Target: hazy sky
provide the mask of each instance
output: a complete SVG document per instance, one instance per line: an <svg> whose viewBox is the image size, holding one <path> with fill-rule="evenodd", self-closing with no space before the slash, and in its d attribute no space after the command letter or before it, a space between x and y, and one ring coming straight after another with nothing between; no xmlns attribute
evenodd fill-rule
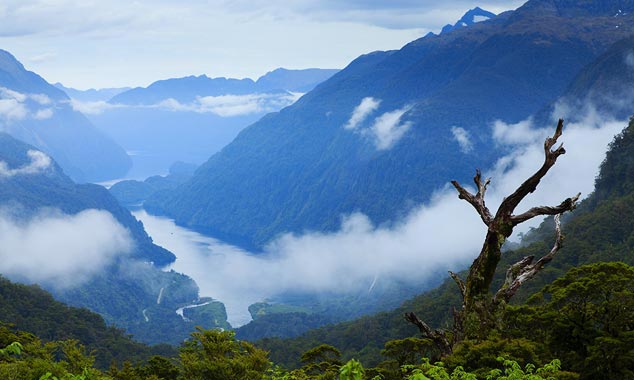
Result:
<svg viewBox="0 0 634 380"><path fill-rule="evenodd" d="M438 32L443 25L457 21L465 11L476 6L498 13L519 7L525 1L473 0L434 1L430 0L185 0L178 1L157 0L1 0L0 5L0 47L14 54L28 69L36 72L52 83L59 81L69 86L83 89L93 87L144 86L158 79L191 75L199 75L255 78L277 67L296 68L343 68L358 55L377 50L396 49L430 31Z"/></svg>

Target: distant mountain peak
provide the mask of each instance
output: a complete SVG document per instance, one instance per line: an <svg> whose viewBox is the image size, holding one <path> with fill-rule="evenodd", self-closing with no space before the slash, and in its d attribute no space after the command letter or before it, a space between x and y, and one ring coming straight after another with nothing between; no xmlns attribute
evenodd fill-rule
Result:
<svg viewBox="0 0 634 380"><path fill-rule="evenodd" d="M479 22L489 20L497 15L479 7L476 7L466 12L454 25L448 24L442 28L441 33L446 33L456 29L469 26Z"/></svg>

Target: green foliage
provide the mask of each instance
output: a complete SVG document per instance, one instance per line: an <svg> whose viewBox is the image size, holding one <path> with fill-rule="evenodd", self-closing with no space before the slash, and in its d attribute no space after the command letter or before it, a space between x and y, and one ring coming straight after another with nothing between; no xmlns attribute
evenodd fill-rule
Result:
<svg viewBox="0 0 634 380"><path fill-rule="evenodd" d="M514 331L518 334L530 335L533 331L538 332L552 353L562 359L567 366L589 378L598 379L630 379L634 378L634 336L634 327L631 320L634 315L634 267L621 263L597 263L574 268L535 295L529 301L535 305L509 310L510 319L517 327L526 321L525 330ZM525 317L517 317L520 312Z"/></svg>
<svg viewBox="0 0 634 380"><path fill-rule="evenodd" d="M22 353L23 347L21 343L19 342L13 342L4 348L0 350L0 356L6 357L11 356L18 356Z"/></svg>
<svg viewBox="0 0 634 380"><path fill-rule="evenodd" d="M185 343L181 350L180 357L183 378L189 380L224 379L239 379L250 380L261 379L269 367L267 353L249 343L235 340L235 335L232 331L205 330L198 328L196 332L191 334L192 338Z"/></svg>
<svg viewBox="0 0 634 380"><path fill-rule="evenodd" d="M361 363L354 359L352 359L342 366L339 371L339 380L363 380L365 375L365 371Z"/></svg>
<svg viewBox="0 0 634 380"><path fill-rule="evenodd" d="M560 360L554 360L542 367L538 368L533 364L528 364L523 368L515 361L501 357L497 357L496 361L502 364L504 370L498 369L494 369L482 376L465 371L463 367L458 366L451 371L448 370L444 363L440 362L432 364L427 360L423 360L422 364L418 366L405 366L401 369L407 374L405 379L410 380L475 380L479 379L494 380L556 380L560 379Z"/></svg>

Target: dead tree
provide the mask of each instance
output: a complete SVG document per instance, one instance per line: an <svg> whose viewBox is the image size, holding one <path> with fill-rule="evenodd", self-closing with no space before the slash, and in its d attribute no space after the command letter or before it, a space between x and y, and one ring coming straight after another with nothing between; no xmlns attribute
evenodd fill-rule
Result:
<svg viewBox="0 0 634 380"><path fill-rule="evenodd" d="M540 181L565 151L562 144L553 149L562 133L563 120L559 120L556 130L553 136L546 139L544 145L545 159L543 165L511 194L504 199L494 216L487 207L484 198L490 178L483 181L479 170L474 177L477 192L473 195L456 181L451 181L459 194L459 198L465 200L473 206L488 229L481 251L470 267L466 280L462 280L457 274L450 272L451 276L457 284L461 292L463 300L461 310L454 310L454 325L451 334L442 330L433 330L413 313L406 313L406 319L417 326L424 337L432 340L442 356L450 355L456 343L466 339L484 339L491 330L499 327L499 311L513 296L524 282L536 275L554 256L561 247L562 239L560 224L560 215L575 208L580 194L565 200L558 206L550 207L546 206L534 207L519 215L514 214L516 208L527 195L535 191ZM496 269L501 258L501 249L507 238L512 234L513 228L519 224L535 217L555 214L555 243L551 251L536 262L533 256L526 257L508 268L504 284L492 295L490 289Z"/></svg>

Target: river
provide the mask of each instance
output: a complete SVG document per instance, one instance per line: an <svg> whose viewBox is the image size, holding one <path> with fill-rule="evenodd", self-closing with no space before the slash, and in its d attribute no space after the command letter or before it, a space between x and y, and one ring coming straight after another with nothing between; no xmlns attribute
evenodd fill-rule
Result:
<svg viewBox="0 0 634 380"><path fill-rule="evenodd" d="M248 323L251 319L248 309L249 304L263 300L267 295L253 286L254 282L249 280L249 275L241 271L245 263L261 260L246 252L235 247L183 227L177 226L172 219L152 215L143 210L133 211L134 216L144 224L146 230L155 243L173 252L177 257L176 261L168 268L187 275L194 279L200 288L200 297L211 297L224 303L227 311L229 322L234 328ZM246 267L252 267L257 264L253 263Z"/></svg>

